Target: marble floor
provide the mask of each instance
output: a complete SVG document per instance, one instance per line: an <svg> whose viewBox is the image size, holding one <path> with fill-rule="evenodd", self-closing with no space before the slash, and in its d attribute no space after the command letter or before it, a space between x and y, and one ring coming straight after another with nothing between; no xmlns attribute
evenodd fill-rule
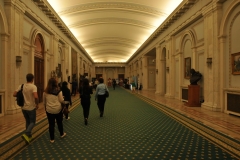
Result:
<svg viewBox="0 0 240 160"><path fill-rule="evenodd" d="M140 91L136 91L135 95L136 94L140 94L171 108L206 125L207 126L218 131L222 132L222 133L240 141L240 117L232 115L229 115L225 113L216 112L204 109L200 107L188 107L184 105L184 102L174 99L166 98L157 94L155 94L155 91L149 91L144 90ZM25 127L25 123L24 118L21 112L18 113L13 115L6 115L2 117L0 117L0 144L12 137L23 131ZM37 122L41 120L46 117L46 115L42 103L37 111ZM77 94L73 99L73 100L77 100L79 96Z"/></svg>

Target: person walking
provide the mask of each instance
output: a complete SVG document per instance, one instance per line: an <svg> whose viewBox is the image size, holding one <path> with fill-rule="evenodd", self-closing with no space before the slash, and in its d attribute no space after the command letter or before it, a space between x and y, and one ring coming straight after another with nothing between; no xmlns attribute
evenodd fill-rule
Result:
<svg viewBox="0 0 240 160"><path fill-rule="evenodd" d="M115 91L116 84L116 80L114 78L113 80L113 88Z"/></svg>
<svg viewBox="0 0 240 160"><path fill-rule="evenodd" d="M93 94L92 88L89 84L89 80L85 78L84 80L83 78L82 84L79 89L81 101L81 103L83 110L84 122L86 126L88 124L88 120L90 108L91 100L90 102L91 96L91 94Z"/></svg>
<svg viewBox="0 0 240 160"><path fill-rule="evenodd" d="M72 103L70 89L68 88L68 84L65 80L62 84L62 88L61 88L65 103L65 106L68 110L70 104L71 107L72 105ZM69 114L66 114L64 115L66 120L68 120L71 118L67 115Z"/></svg>
<svg viewBox="0 0 240 160"><path fill-rule="evenodd" d="M77 87L78 89L77 84L77 80L75 79L71 82L73 83L69 82L71 85L72 83L72 91L71 95L75 96L77 92Z"/></svg>
<svg viewBox="0 0 240 160"><path fill-rule="evenodd" d="M63 138L67 135L65 134L67 133L63 132L63 117L62 108L62 104L64 104L64 99L62 93L62 92L58 86L57 80L54 78L50 78L47 85L46 89L44 90L43 97L43 104L46 110L49 126L50 142L53 143L54 143L54 135L55 125L55 121L57 122L58 128L61 138Z"/></svg>
<svg viewBox="0 0 240 160"><path fill-rule="evenodd" d="M133 80L131 84L132 86L132 93L136 93L135 92L136 85L134 81Z"/></svg>
<svg viewBox="0 0 240 160"><path fill-rule="evenodd" d="M109 91L107 87L104 83L104 82L103 78L99 78L99 83L96 89L95 98L96 102L97 100L98 109L99 107L100 117L103 117L105 104L106 98L105 93L106 89L109 93Z"/></svg>
<svg viewBox="0 0 240 160"><path fill-rule="evenodd" d="M23 91L22 91L24 98L24 105L22 108L22 112L25 119L26 125L25 124L26 129L24 134L22 136L23 139L28 145L32 139L32 131L35 125L36 121L36 111L38 108L39 101L37 92L37 88L36 85L33 84L34 79L34 75L30 73L26 75L26 77L27 83L23 84ZM19 86L13 94L14 98L15 97L17 96L17 92L20 90L22 85L19 85Z"/></svg>

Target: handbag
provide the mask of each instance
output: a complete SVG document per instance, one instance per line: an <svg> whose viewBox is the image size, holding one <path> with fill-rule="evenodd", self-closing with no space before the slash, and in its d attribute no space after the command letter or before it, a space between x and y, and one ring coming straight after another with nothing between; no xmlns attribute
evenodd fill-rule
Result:
<svg viewBox="0 0 240 160"><path fill-rule="evenodd" d="M109 93L106 88L106 86L105 84L105 89L106 89L105 92L105 94L104 94L107 99L109 97Z"/></svg>
<svg viewBox="0 0 240 160"><path fill-rule="evenodd" d="M69 112L69 111L65 104L61 103L62 107L62 113L66 116Z"/></svg>

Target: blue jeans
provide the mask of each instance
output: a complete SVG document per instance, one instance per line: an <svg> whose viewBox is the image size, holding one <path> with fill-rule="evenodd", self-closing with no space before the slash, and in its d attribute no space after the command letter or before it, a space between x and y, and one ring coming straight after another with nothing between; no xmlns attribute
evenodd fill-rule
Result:
<svg viewBox="0 0 240 160"><path fill-rule="evenodd" d="M26 124L26 129L25 134L30 137L32 136L32 132L31 134L33 128L34 128L36 121L36 109L30 111L28 110L22 110L22 112L25 118Z"/></svg>

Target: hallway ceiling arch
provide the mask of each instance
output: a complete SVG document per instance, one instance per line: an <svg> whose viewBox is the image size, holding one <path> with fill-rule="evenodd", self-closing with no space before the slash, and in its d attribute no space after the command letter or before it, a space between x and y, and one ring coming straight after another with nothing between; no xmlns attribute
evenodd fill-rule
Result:
<svg viewBox="0 0 240 160"><path fill-rule="evenodd" d="M129 59L138 49L172 12L183 0L113 0L109 1L99 0L57 0L48 0L49 3L83 47L95 63L117 62L124 63L128 61Z"/></svg>

